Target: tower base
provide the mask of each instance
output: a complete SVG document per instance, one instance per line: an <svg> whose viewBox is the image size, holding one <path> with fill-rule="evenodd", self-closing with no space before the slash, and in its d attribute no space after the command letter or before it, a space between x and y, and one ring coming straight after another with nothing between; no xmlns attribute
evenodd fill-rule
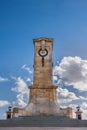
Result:
<svg viewBox="0 0 87 130"><path fill-rule="evenodd" d="M13 117L26 116L51 116L49 115L58 116L56 115L66 116L72 118L72 108L66 108L64 109L59 107L57 100L56 89L58 88L55 86L50 86L49 88L49 85L47 89L45 86L42 90L42 88L35 88L34 86L31 86L30 88L29 86L30 94L29 100L30 98L28 105L24 108L13 108Z"/></svg>

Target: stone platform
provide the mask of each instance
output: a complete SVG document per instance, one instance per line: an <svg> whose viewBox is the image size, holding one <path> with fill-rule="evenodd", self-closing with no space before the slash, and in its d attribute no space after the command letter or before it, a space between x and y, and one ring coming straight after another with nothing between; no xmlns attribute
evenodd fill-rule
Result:
<svg viewBox="0 0 87 130"><path fill-rule="evenodd" d="M0 130L87 130L87 128L85 127L0 127Z"/></svg>
<svg viewBox="0 0 87 130"><path fill-rule="evenodd" d="M87 127L87 120L81 120L71 119L67 117L61 116L30 116L22 117L22 116L18 118L14 118L5 120L0 120L0 127Z"/></svg>

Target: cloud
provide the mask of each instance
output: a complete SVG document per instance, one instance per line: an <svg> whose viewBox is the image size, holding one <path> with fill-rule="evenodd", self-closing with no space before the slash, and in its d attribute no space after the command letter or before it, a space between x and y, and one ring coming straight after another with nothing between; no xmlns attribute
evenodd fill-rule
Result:
<svg viewBox="0 0 87 130"><path fill-rule="evenodd" d="M17 78L16 77L11 75L11 79L16 80Z"/></svg>
<svg viewBox="0 0 87 130"><path fill-rule="evenodd" d="M28 87L25 81L20 77L19 76L16 80L15 87L14 86L11 90L17 93L16 99L17 100L13 102L13 106L14 105L21 107L25 107L23 106L27 105L27 103L29 96L29 92Z"/></svg>
<svg viewBox="0 0 87 130"><path fill-rule="evenodd" d="M31 79L29 78L28 77L26 81L31 82Z"/></svg>
<svg viewBox="0 0 87 130"><path fill-rule="evenodd" d="M5 106L10 105L10 102L9 102L5 100L0 100L0 107L4 107Z"/></svg>
<svg viewBox="0 0 87 130"><path fill-rule="evenodd" d="M73 86L73 88L78 89L80 91L87 91L87 60L83 60L79 57L65 57L61 60L60 64L55 66L53 72L53 74L59 78L59 79L57 80L61 79L60 81L62 81L65 85L69 86ZM59 81L57 81L57 82L58 83Z"/></svg>
<svg viewBox="0 0 87 130"><path fill-rule="evenodd" d="M53 75L53 83L57 82L57 76Z"/></svg>
<svg viewBox="0 0 87 130"><path fill-rule="evenodd" d="M87 102L83 102L81 106L83 108L87 110Z"/></svg>
<svg viewBox="0 0 87 130"><path fill-rule="evenodd" d="M82 100L87 100L87 97L79 96L79 99Z"/></svg>
<svg viewBox="0 0 87 130"><path fill-rule="evenodd" d="M32 72L30 68L25 64L20 68L25 70L30 74L32 74Z"/></svg>
<svg viewBox="0 0 87 130"><path fill-rule="evenodd" d="M27 104L21 99L17 98L17 100L15 101L13 101L13 105L16 106L21 107L25 107Z"/></svg>
<svg viewBox="0 0 87 130"><path fill-rule="evenodd" d="M6 78L4 78L0 76L0 82L3 82L10 81Z"/></svg>
<svg viewBox="0 0 87 130"><path fill-rule="evenodd" d="M82 115L82 119L86 119L87 121L87 102L83 102L81 105Z"/></svg>
<svg viewBox="0 0 87 130"><path fill-rule="evenodd" d="M0 115L0 119L6 119L6 112L4 113L1 112Z"/></svg>
<svg viewBox="0 0 87 130"><path fill-rule="evenodd" d="M59 103L62 103L60 104L65 103L66 103L70 102L74 100L78 100L79 99L75 94L74 92L70 92L70 91L66 89L58 88L58 95Z"/></svg>

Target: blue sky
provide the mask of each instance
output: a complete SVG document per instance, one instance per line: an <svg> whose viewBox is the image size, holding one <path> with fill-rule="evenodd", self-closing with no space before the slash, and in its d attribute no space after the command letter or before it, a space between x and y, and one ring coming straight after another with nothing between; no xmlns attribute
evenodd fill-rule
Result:
<svg viewBox="0 0 87 130"><path fill-rule="evenodd" d="M19 88L23 88L32 83L33 71L33 59L34 53L33 38L46 37L55 39L54 40L53 60L54 66L54 80L54 84L60 84L60 88L59 93L61 102L62 102L61 106L70 106L68 105L75 106L81 104L82 108L85 112L85 116L87 113L86 111L87 107L87 102L86 98L87 92L86 83L87 83L86 79L87 65L87 27L87 0L7 0L0 0L0 61L1 59L0 66L0 117L2 118L4 117L4 113L7 109L8 105L10 104L14 106L17 105L17 95L21 96L25 96L27 101L27 94L22 93ZM70 102L64 103L68 98L71 93L72 97ZM24 105L25 101L23 103L21 100L19 106ZM62 81L59 82L59 79L56 77L60 77ZM62 73L64 69L67 73ZM69 77L72 79L70 81ZM19 90L17 93L17 89ZM81 87L82 84L82 89Z"/></svg>

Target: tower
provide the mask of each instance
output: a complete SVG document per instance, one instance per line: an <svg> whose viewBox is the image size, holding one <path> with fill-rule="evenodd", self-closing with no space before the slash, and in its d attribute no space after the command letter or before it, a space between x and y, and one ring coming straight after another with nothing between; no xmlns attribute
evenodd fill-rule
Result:
<svg viewBox="0 0 87 130"><path fill-rule="evenodd" d="M33 86L30 87L30 103L33 103L36 109L34 110L35 112L35 116L36 114L39 115L48 115L53 114L53 115L58 113L59 109L59 107L57 101L57 95L56 91L57 87L52 85L52 55L53 43L53 39L43 38L39 38L41 39L35 39L33 40L34 44L34 75Z"/></svg>
<svg viewBox="0 0 87 130"><path fill-rule="evenodd" d="M70 108L60 108L58 104L57 87L52 84L52 57L53 43L53 39L45 38L38 38L33 40L34 46L34 70L33 85L29 87L30 94L29 95L29 101L26 107L22 108L13 108L13 117L24 116L33 116L40 115L38 116L45 115L45 116L52 115L58 115L67 116L71 118L72 118L72 109Z"/></svg>
<svg viewBox="0 0 87 130"><path fill-rule="evenodd" d="M23 115L21 116L36 115L55 115L59 114L59 109L60 109L58 105L57 98L57 90L56 92L57 86L52 85L52 57L53 43L53 39L43 38L38 38L40 39L35 39L33 40L34 44L34 70L33 85L29 87L30 93L29 97L29 101L28 105L24 108L22 109L18 108L14 108L13 111L13 116L18 116Z"/></svg>
<svg viewBox="0 0 87 130"><path fill-rule="evenodd" d="M43 38L41 39L34 39L34 51L35 49L34 54L34 86L37 86L39 88L50 88L47 86L52 86L52 54L53 44L53 40L51 39Z"/></svg>

